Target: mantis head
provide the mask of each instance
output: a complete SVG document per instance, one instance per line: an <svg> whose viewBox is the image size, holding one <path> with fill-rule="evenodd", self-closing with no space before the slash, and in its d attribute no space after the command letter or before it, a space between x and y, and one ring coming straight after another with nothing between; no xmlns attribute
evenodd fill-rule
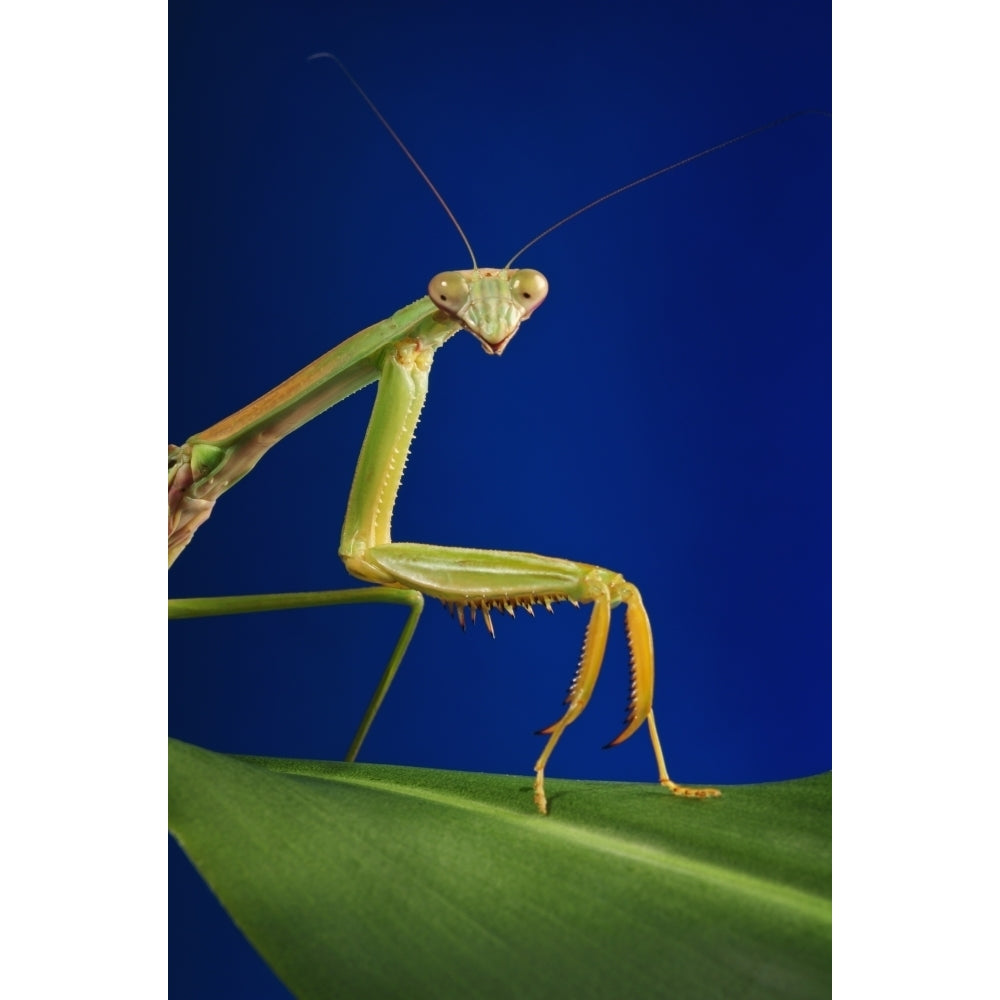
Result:
<svg viewBox="0 0 1000 1000"><path fill-rule="evenodd" d="M540 272L530 269L478 269L443 272L436 275L429 284L428 294L441 311L458 321L477 338L488 354L499 356L520 326L544 300L548 291L548 281Z"/></svg>

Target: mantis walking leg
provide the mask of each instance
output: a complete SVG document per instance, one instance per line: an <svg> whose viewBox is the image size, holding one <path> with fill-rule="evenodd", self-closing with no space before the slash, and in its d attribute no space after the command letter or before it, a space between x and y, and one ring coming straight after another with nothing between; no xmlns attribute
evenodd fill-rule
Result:
<svg viewBox="0 0 1000 1000"><path fill-rule="evenodd" d="M361 603L384 603L404 605L410 609L405 623L356 733L345 755L345 760L354 761L393 680L415 630L424 604L422 595L416 591L375 587L371 588L312 592L248 595L236 597L221 597L176 599L169 601L168 618L173 619L219 616L276 610L287 610Z"/></svg>

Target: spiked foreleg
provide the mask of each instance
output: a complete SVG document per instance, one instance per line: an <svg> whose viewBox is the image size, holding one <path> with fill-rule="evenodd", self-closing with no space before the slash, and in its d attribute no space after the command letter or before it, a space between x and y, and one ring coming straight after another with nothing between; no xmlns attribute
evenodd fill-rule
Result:
<svg viewBox="0 0 1000 1000"><path fill-rule="evenodd" d="M563 732L583 711L589 701L597 680L604 657L610 622L610 595L605 587L602 593L594 600L594 608L586 632L583 650L579 666L566 698L567 710L559 721L539 732L550 737L535 765L534 800L540 812L547 813L547 801L544 790L544 770L548 760Z"/></svg>
<svg viewBox="0 0 1000 1000"><path fill-rule="evenodd" d="M628 739L641 725L651 711L654 679L654 663L651 625L638 590L626 583L622 599L626 604L626 631L630 654L631 685L624 730L606 746L610 747L618 745Z"/></svg>

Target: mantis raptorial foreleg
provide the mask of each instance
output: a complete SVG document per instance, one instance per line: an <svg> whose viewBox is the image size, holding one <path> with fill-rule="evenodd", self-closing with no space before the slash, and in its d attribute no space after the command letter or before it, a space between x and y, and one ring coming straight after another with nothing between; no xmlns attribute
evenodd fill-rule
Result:
<svg viewBox="0 0 1000 1000"><path fill-rule="evenodd" d="M566 701L567 709L558 721L540 732L550 737L535 766L535 802L545 813L544 769L563 731L586 707L603 662L612 608L624 603L631 656L632 688L624 730L608 745L619 744L647 721L662 783L675 794L702 797L717 795L717 790L679 787L668 777L652 715L654 663L651 627L638 590L617 572L588 564L525 553L448 547L391 541L391 520L406 459L425 398L434 352L462 327L472 332L490 355L498 355L547 294L547 280L535 270L478 269L440 274L430 282L429 296L352 338L246 408L171 451L171 561L183 549L200 523L206 520L217 496L249 471L264 452L279 439L359 387L377 378L380 385L354 477L339 552L350 574L382 588L369 591L196 600L173 604L174 617L377 600L408 604L412 611L348 756L353 760L401 659L420 612L421 594L438 598L464 623L465 613L482 614L492 634L491 610L507 612L562 601L594 605L580 662Z"/></svg>

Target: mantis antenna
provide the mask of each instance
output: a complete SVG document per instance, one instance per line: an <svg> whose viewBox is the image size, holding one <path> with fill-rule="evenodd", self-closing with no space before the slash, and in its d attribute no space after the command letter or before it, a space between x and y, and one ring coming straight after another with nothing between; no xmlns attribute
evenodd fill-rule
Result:
<svg viewBox="0 0 1000 1000"><path fill-rule="evenodd" d="M504 270L508 269L520 256L547 236L567 223L600 204L646 182L692 162L807 114L818 114L830 117L830 113L817 109L804 109L781 117L672 163L612 190L570 213L544 230L519 249L505 265ZM310 55L306 61L327 58L335 62L409 160L441 205L458 232L469 253L474 269L479 269L471 244L453 212L421 166L364 90L337 56L327 51Z"/></svg>
<svg viewBox="0 0 1000 1000"><path fill-rule="evenodd" d="M328 58L335 62L409 160L441 205L458 232L470 255L474 270L479 268L470 242L454 214L442 196L418 162L364 90L351 74L343 63L336 55L326 52L310 55L306 61Z"/></svg>
<svg viewBox="0 0 1000 1000"><path fill-rule="evenodd" d="M774 128L802 115L811 114L820 114L829 117L827 112L814 109L806 109L789 114L722 142L661 168L608 192L569 214L546 229L536 236L515 253L504 267L508 268L526 251L563 225L600 204L659 176L760 133Z"/></svg>

